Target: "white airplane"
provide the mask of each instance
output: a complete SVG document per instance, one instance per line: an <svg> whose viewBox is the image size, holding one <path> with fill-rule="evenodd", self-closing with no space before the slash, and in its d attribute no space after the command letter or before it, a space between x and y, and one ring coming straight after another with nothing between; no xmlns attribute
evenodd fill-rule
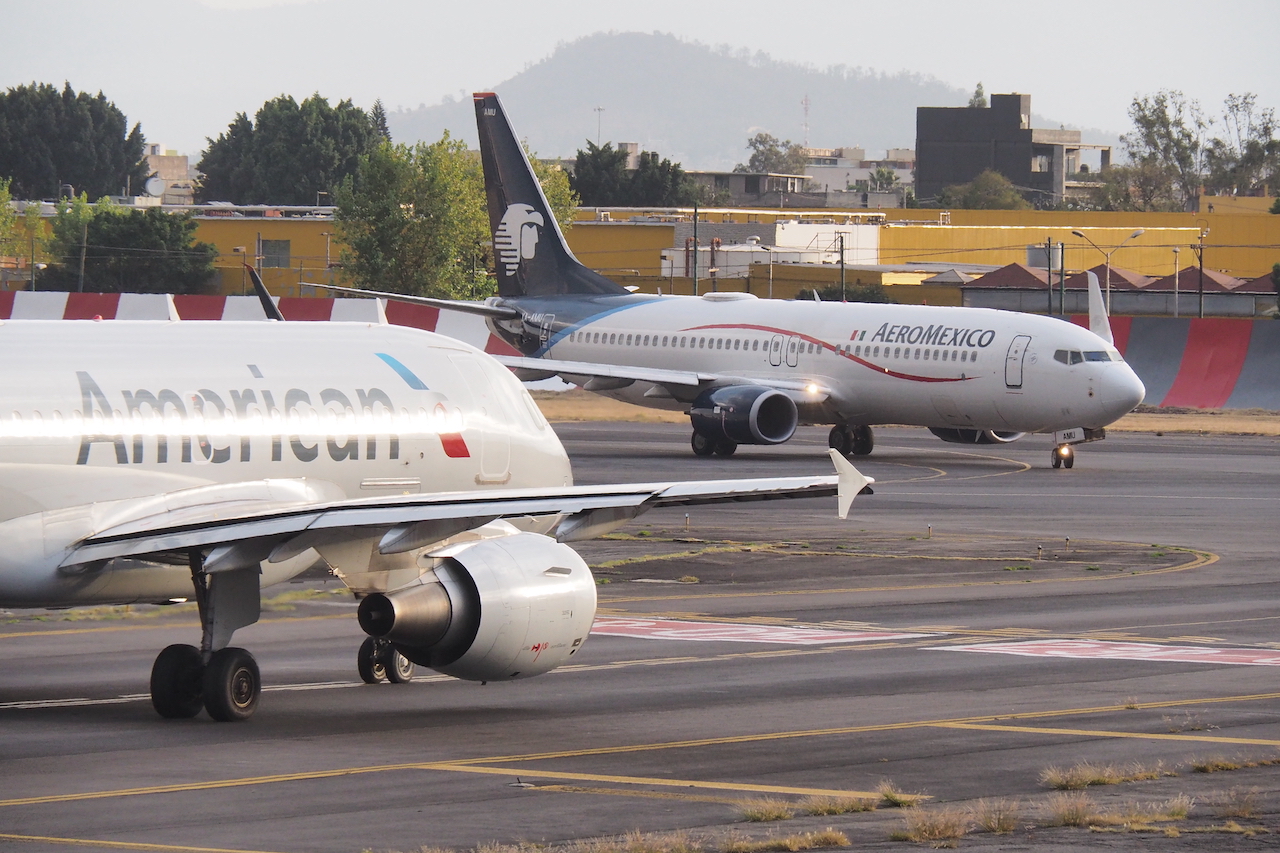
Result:
<svg viewBox="0 0 1280 853"><path fill-rule="evenodd" d="M692 448L697 455L731 455L740 444L772 445L788 441L799 424L833 424L828 444L846 455L867 455L874 447L873 424L922 424L946 442L1005 443L1034 432L1055 433L1052 467L1074 466L1073 444L1104 438L1104 427L1133 409L1144 397L1145 387L1116 350L1100 299L1091 313L1091 331L1051 317L975 308L769 300L742 293L712 292L697 298L635 294L584 267L571 253L496 94L474 95L500 295L484 304L423 299L419 301L486 315L491 328L525 356L499 359L527 379L558 375L587 389L638 405L688 412L693 427Z"/></svg>
<svg viewBox="0 0 1280 853"><path fill-rule="evenodd" d="M176 322L10 321L0 323L0 359L6 366L0 406L0 607L58 607L190 600L199 604L201 645L173 645L159 653L150 676L151 702L164 717L192 717L203 707L217 720L250 717L261 692L258 667L249 652L229 645L234 631L258 620L261 587L291 579L321 559L360 597L359 622L368 635L357 661L364 680L407 680L415 663L467 680L510 680L544 673L568 661L589 635L597 603L592 573L566 542L597 536L654 507L838 494L840 514L869 481L839 458L836 476L575 487L564 448L518 380L490 357L451 338L379 323Z"/></svg>

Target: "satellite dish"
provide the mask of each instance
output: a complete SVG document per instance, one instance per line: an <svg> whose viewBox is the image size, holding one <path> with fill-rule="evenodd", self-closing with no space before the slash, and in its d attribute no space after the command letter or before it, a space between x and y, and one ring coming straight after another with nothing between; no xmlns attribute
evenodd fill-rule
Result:
<svg viewBox="0 0 1280 853"><path fill-rule="evenodd" d="M163 195L166 188L166 182L161 178L157 176L153 176L146 181L145 186L145 190L147 194L153 197L159 197Z"/></svg>

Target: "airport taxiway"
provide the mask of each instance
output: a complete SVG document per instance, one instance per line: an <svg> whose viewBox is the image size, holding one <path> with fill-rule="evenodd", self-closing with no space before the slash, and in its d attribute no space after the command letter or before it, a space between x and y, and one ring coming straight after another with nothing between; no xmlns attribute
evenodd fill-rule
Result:
<svg viewBox="0 0 1280 853"><path fill-rule="evenodd" d="M620 536L580 545L600 579L601 628L569 667L522 683L482 686L424 674L409 685L359 685L353 661L361 637L351 603L319 579L284 589L261 621L235 637L259 659L267 689L255 719L245 724L159 720L143 694L156 649L192 639L196 620L180 611L72 621L14 613L0 624L0 844L32 851L82 849L290 851L407 850L524 841L540 843L629 831L785 832L836 825L861 846L882 846L902 821L893 811L799 819L767 829L741 824L736 807L745 798L871 794L884 779L935 804L1000 796L1043 802L1042 770L1087 761L1170 769L1180 775L1102 789L1098 801L1192 795L1199 803L1189 822L1216 823L1214 804L1232 788L1258 788L1259 826L1278 831L1280 769L1267 766L1220 774L1190 774L1187 763L1209 754L1270 759L1280 755L1280 584L1275 575L1280 439L1253 437L1121 434L1079 450L1074 470L1050 470L1044 437L992 448L945 445L920 429L884 429L863 469L879 481L844 523L834 520L832 500L741 505L647 514ZM811 430L782 448L742 448L734 458L694 459L682 426L589 423L559 425L580 482L781 475L826 471L824 431ZM1044 849L1120 842L1085 830L1039 830L1007 842ZM1209 849L1226 836L1184 834L1161 849ZM993 836L970 836L966 849L998 844Z"/></svg>

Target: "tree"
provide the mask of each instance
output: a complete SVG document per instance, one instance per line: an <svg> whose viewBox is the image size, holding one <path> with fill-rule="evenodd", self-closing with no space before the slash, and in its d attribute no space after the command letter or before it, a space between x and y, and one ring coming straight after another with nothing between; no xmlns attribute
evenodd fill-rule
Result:
<svg viewBox="0 0 1280 853"><path fill-rule="evenodd" d="M702 188L689 178L679 163L673 163L656 152L641 151L636 170L627 170L627 151L613 149L610 142L598 147L588 140L586 151L578 150L571 186L580 196L584 205L591 207L672 207L692 205L703 201Z"/></svg>
<svg viewBox="0 0 1280 853"><path fill-rule="evenodd" d="M621 149L614 149L610 141L599 147L588 139L586 151L578 150L575 163L574 173L570 181L572 188L580 197L585 207L612 207L629 206L629 177L627 173L627 152Z"/></svg>
<svg viewBox="0 0 1280 853"><path fill-rule="evenodd" d="M196 222L189 213L173 214L154 207L143 210L129 209L102 201L92 206L83 194L73 199L60 201L52 226L51 252L56 261L39 280L40 289L151 293L190 293L203 291L215 272L216 247L206 243L195 242ZM80 269L82 256L84 273L81 287Z"/></svg>
<svg viewBox="0 0 1280 853"><path fill-rule="evenodd" d="M1121 139L1133 164L1155 164L1171 173L1177 197L1183 210L1193 210L1197 202L1202 179L1204 154L1203 137L1208 124L1197 101L1188 101L1180 91L1163 90L1151 96L1135 97L1128 111L1135 130Z"/></svg>
<svg viewBox="0 0 1280 853"><path fill-rule="evenodd" d="M1016 187L1004 176L992 170L986 170L970 183L946 187L938 196L938 206L957 209L984 209L988 210L1009 209L1026 209L1031 206L1021 195Z"/></svg>
<svg viewBox="0 0 1280 853"><path fill-rule="evenodd" d="M1108 211L1173 212L1182 210L1182 203L1175 186L1175 175L1173 170L1152 159L1128 165L1113 165L1102 171L1097 185L1091 189L1088 201L1084 208Z"/></svg>
<svg viewBox="0 0 1280 853"><path fill-rule="evenodd" d="M1249 195L1276 183L1280 176L1280 140L1275 139L1276 121L1274 109L1256 110L1256 95L1252 93L1241 95L1229 94L1224 103L1223 125L1227 133L1226 139L1214 138L1205 147L1205 188L1210 194L1233 195Z"/></svg>
<svg viewBox="0 0 1280 853"><path fill-rule="evenodd" d="M747 146L753 152L746 164L739 164L734 167L734 172L769 173L803 175L808 164L808 157L803 146L788 140L780 141L769 133L761 132L747 141Z"/></svg>
<svg viewBox="0 0 1280 853"><path fill-rule="evenodd" d="M1272 214L1280 214L1280 197L1277 197L1268 211Z"/></svg>
<svg viewBox="0 0 1280 853"><path fill-rule="evenodd" d="M899 181L897 174L893 169L883 166L879 166L874 170L869 179L869 191L883 193L892 191Z"/></svg>
<svg viewBox="0 0 1280 853"><path fill-rule="evenodd" d="M890 303L893 301L881 283L872 283L863 284L846 282L843 294L843 301L850 302L873 303ZM842 301L841 285L837 283L817 289L820 300L830 302L838 302ZM800 289L795 296L795 300L813 300L813 289Z"/></svg>
<svg viewBox="0 0 1280 853"><path fill-rule="evenodd" d="M383 141L391 141L391 135L388 127L385 109L380 99L376 99L374 104L370 112L369 117L374 129Z"/></svg>
<svg viewBox="0 0 1280 853"><path fill-rule="evenodd" d="M145 140L138 123L129 130L125 115L100 92L96 96L75 92L67 82L61 92L54 85L33 83L12 88L0 95L0 177L10 179L10 192L16 197L30 199L57 198L64 183L93 197L140 190L150 173L143 155Z"/></svg>
<svg viewBox="0 0 1280 853"><path fill-rule="evenodd" d="M282 95L263 104L252 123L244 113L237 114L227 130L209 144L197 167L204 175L198 194L200 201L227 201L239 204L316 205L332 194L341 182L356 171L360 159L384 139L370 116L346 99L333 107L317 93L299 104L290 96Z"/></svg>
<svg viewBox="0 0 1280 853"><path fill-rule="evenodd" d="M983 84L980 80L976 86L975 90L968 103L968 107L973 108L988 108L988 102L984 92Z"/></svg>
<svg viewBox="0 0 1280 853"><path fill-rule="evenodd" d="M1277 293L1278 297L1280 297L1280 262L1273 265L1270 277L1273 284L1273 287Z"/></svg>

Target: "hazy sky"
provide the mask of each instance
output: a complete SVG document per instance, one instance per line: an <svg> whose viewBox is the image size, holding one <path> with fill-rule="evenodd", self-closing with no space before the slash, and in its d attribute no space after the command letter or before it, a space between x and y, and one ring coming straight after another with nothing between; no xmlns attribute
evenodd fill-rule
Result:
<svg viewBox="0 0 1280 853"><path fill-rule="evenodd" d="M980 79L988 92L1030 92L1035 113L1077 126L1122 132L1129 127L1126 110L1134 95L1180 89L1216 115L1226 94L1255 91L1262 106L1280 107L1280 45L1280 2L1273 0L1050 3L938 0L812 4L739 0L735 2L577 2L538 0L440 3L416 0L43 0L9 4L0 63L0 87L43 81L104 94L144 129L147 139L195 156L242 111L252 115L265 100L285 92L300 100L314 92L368 108L379 96L390 111L492 88L553 52L557 44L599 31L665 31L687 40L764 52L776 59L824 67L840 64L886 72L913 71L969 90Z"/></svg>

